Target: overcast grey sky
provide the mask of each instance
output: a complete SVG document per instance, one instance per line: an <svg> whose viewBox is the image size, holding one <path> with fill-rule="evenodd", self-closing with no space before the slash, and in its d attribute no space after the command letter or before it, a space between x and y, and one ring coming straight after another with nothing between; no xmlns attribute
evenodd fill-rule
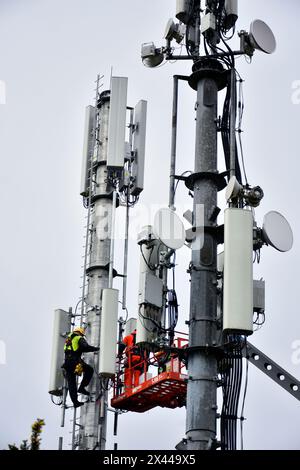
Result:
<svg viewBox="0 0 300 470"><path fill-rule="evenodd" d="M1 321L0 340L6 347L6 364L0 364L0 413L2 420L0 449L13 442L18 443L30 434L30 426L36 417L45 418L42 448L55 449L61 430L59 409L51 404L48 389L53 309L75 306L80 294L81 259L83 240L84 212L79 194L84 113L85 106L93 103L94 83L97 73L105 74L105 88L109 87L110 74L129 77L128 104L134 106L139 99L148 99L147 155L145 182L146 188L141 197L141 205L167 204L172 90L172 74L190 72L190 65L185 63L167 64L157 69L146 69L140 62L140 43L154 40L160 46L167 20L175 14L175 0L109 0L0 0L0 78L6 85L6 104L0 104L1 200ZM236 65L245 81L244 90L246 102L243 139L248 177L251 184L263 186L265 197L256 214L259 225L268 210L278 210L288 218L293 228L295 243L291 252L284 255L264 247L261 264L256 270L257 276L266 279L266 324L250 341L299 378L300 363L292 359L292 344L300 338L298 298L299 224L299 140L300 96L293 88L300 79L298 39L300 4L295 0L268 0L240 0L240 14L238 29L247 29L252 19L261 18L270 24L277 38L278 48L272 57L257 52L250 66L242 57ZM244 442L247 449L300 449L300 411L298 402L250 365ZM185 411L156 409L141 415L128 413L120 418L118 443L120 449L173 449L185 433ZM180 88L180 108L178 154L178 173L193 169L194 153L194 92L183 84ZM178 254L177 283L182 325L188 317L189 285L187 271L190 254L185 246ZM131 316L137 315L138 253L135 243L131 241L128 304ZM183 187L178 192L178 206L192 203ZM148 221L139 215L142 211L137 207L134 216L142 223ZM109 425L108 448L114 446ZM129 436L128 427L135 429L133 441ZM220 151L220 168L225 165ZM65 445L70 440L66 429ZM225 198L221 192L220 205Z"/></svg>

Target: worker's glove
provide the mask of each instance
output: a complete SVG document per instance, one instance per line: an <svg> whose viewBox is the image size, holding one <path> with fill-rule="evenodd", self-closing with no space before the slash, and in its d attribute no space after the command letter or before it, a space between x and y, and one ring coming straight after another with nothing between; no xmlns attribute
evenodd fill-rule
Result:
<svg viewBox="0 0 300 470"><path fill-rule="evenodd" d="M75 368L75 371L74 371L76 375L81 376L83 372L83 367L81 363L78 363Z"/></svg>

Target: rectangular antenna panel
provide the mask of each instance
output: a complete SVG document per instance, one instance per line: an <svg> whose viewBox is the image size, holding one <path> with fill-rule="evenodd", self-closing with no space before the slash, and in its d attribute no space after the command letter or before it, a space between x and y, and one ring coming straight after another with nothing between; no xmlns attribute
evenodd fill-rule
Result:
<svg viewBox="0 0 300 470"><path fill-rule="evenodd" d="M127 99L127 93L128 79L125 77L112 77L111 82L110 109L108 131L108 144L107 163L107 167L113 169L122 169L124 166L124 149L126 125Z"/></svg>
<svg viewBox="0 0 300 470"><path fill-rule="evenodd" d="M85 113L84 138L83 148L82 165L80 195L84 196L88 196L89 190L89 176L93 154L94 148L94 131L95 109L93 106L87 106Z"/></svg>
<svg viewBox="0 0 300 470"><path fill-rule="evenodd" d="M223 316L223 331L249 335L253 333L253 216L251 211L247 210L232 208L225 210L224 229L224 273Z"/></svg>
<svg viewBox="0 0 300 470"><path fill-rule="evenodd" d="M102 289L102 302L101 323L100 346L99 374L106 377L114 377L116 370L116 350L117 336L118 314L118 301L119 291L116 289L107 289Z"/></svg>
<svg viewBox="0 0 300 470"><path fill-rule="evenodd" d="M144 187L144 171L145 155L146 133L147 105L147 101L140 100L135 108L134 119L133 147L134 157L133 168L132 172L133 180L133 185L131 189L131 194L136 196L140 194Z"/></svg>
<svg viewBox="0 0 300 470"><path fill-rule="evenodd" d="M63 392L63 386L64 382L63 371L61 367L64 362L64 348L65 340L67 335L70 331L71 327L71 315L67 312L61 309L57 309L54 313L53 337L52 344L52 350L51 363L50 376L49 393L54 395L61 396Z"/></svg>

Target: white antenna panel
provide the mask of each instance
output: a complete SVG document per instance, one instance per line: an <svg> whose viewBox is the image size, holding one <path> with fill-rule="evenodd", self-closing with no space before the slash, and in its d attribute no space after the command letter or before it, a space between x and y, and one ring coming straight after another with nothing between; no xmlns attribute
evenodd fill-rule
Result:
<svg viewBox="0 0 300 470"><path fill-rule="evenodd" d="M144 173L145 155L146 133L147 105L147 101L140 100L135 108L134 117L133 149L134 153L134 158L132 175L134 179L133 183L133 187L131 189L131 195L139 195L144 187Z"/></svg>
<svg viewBox="0 0 300 470"><path fill-rule="evenodd" d="M161 321L162 312L160 307L154 306L157 302L160 306L162 302L162 283L161 279L157 278L154 280L153 272L150 265L158 259L159 253L159 241L152 246L155 248L147 248L143 243L140 247L141 251L140 259L139 286L139 294L138 298L139 308L139 313L136 327L137 331L136 340L136 344L150 344L157 341L157 326ZM152 240L153 244L155 237L151 226L146 226L138 237L139 241L147 241ZM160 297L160 301L158 302L151 297ZM160 287L156 282L161 282ZM144 304L140 302L145 302Z"/></svg>
<svg viewBox="0 0 300 470"><path fill-rule="evenodd" d="M54 395L61 396L63 392L63 386L64 382L63 371L61 367L64 362L64 344L66 339L65 335L69 333L71 328L71 315L67 312L61 309L57 309L54 313L53 337L52 346L51 366L50 375L49 393Z"/></svg>
<svg viewBox="0 0 300 470"><path fill-rule="evenodd" d="M248 335L253 334L253 216L251 211L233 208L230 208L225 211L224 228L224 261L223 308L223 330L229 332Z"/></svg>
<svg viewBox="0 0 300 470"><path fill-rule="evenodd" d="M107 164L108 168L121 169L124 167L124 148L126 124L127 100L127 93L128 79L125 77L111 77L110 110L108 132L108 143Z"/></svg>
<svg viewBox="0 0 300 470"><path fill-rule="evenodd" d="M94 130L95 110L94 106L87 106L85 113L84 139L83 148L82 167L81 180L80 195L84 196L88 196L89 186L89 180L90 176L89 173L90 171L94 148L94 138L93 134Z"/></svg>
<svg viewBox="0 0 300 470"><path fill-rule="evenodd" d="M102 301L101 324L100 351L99 368L99 372L102 376L111 377L115 375L116 369L116 350L117 336L118 314L118 299L119 291L116 289L108 289L102 289Z"/></svg>

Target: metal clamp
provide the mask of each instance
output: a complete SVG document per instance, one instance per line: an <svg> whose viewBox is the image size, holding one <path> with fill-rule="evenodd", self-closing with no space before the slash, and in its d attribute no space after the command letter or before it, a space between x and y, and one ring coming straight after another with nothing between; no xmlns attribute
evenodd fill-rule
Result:
<svg viewBox="0 0 300 470"><path fill-rule="evenodd" d="M215 269L199 266L196 266L191 262L187 271L187 273L191 273L191 271L204 272L208 272L215 273L217 276L217 270Z"/></svg>
<svg viewBox="0 0 300 470"><path fill-rule="evenodd" d="M202 172L194 173L185 178L185 184L188 189L193 190L194 190L194 188L195 182L204 179L209 179L215 182L215 183L217 187L218 191L222 191L227 185L227 183L225 177L228 176L228 171L226 171L221 173L215 172Z"/></svg>
<svg viewBox="0 0 300 470"><path fill-rule="evenodd" d="M196 318L192 318L190 321L190 323L195 322L208 321L214 323L218 321L217 317L212 318L210 317L202 316L204 317Z"/></svg>

